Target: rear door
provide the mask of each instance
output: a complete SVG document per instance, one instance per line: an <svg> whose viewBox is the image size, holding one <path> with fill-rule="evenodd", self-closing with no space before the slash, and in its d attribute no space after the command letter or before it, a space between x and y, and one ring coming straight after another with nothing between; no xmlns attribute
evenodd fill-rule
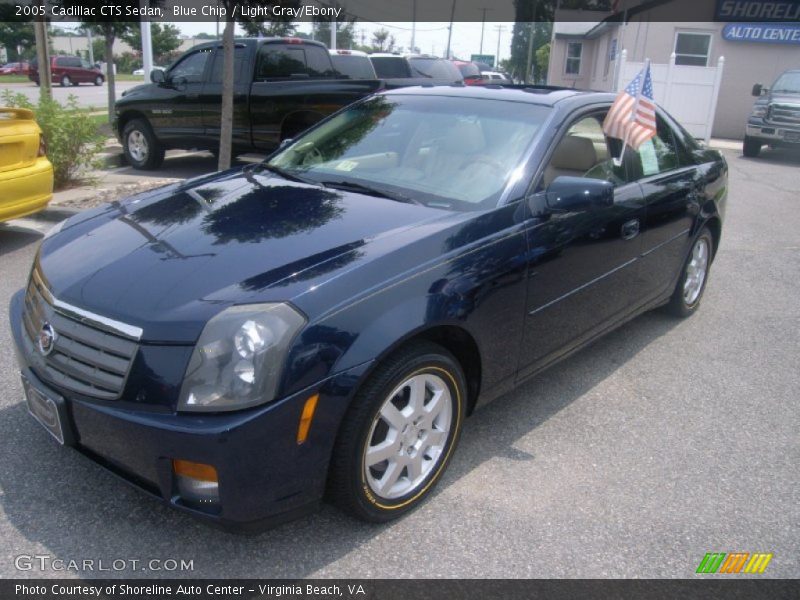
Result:
<svg viewBox="0 0 800 600"><path fill-rule="evenodd" d="M693 223L699 213L703 183L702 178L688 151L680 145L673 132L662 116L657 115L657 135L641 145L637 151L628 151L632 159L630 163L634 176L638 180L647 203L647 217L642 226L642 272L644 291L648 296L654 297L663 293L672 285L675 276L681 267L688 250Z"/></svg>

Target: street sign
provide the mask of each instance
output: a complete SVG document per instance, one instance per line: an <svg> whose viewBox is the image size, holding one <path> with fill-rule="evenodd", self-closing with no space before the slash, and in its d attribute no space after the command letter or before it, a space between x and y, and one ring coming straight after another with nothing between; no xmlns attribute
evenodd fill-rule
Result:
<svg viewBox="0 0 800 600"><path fill-rule="evenodd" d="M491 66L495 66L495 57L496 56L492 55L472 54L470 60L473 62L479 62L484 63Z"/></svg>

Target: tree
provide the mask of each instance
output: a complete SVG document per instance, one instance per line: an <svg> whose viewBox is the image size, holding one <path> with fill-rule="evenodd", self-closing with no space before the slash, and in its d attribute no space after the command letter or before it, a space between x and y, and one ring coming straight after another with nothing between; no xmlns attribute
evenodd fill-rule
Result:
<svg viewBox="0 0 800 600"><path fill-rule="evenodd" d="M84 28L90 27L94 33L102 37L104 42L104 49L103 53L106 66L106 78L108 97L108 112L109 122L113 121L116 97L115 86L114 60L113 49L116 39L130 33L132 27L136 26L136 23L126 22L102 22L84 21L82 24Z"/></svg>
<svg viewBox="0 0 800 600"><path fill-rule="evenodd" d="M162 57L178 49L181 45L180 30L177 26L170 24L161 24L157 22L151 22L151 39L153 55L157 60ZM141 26L134 26L128 31L119 37L138 52L142 52L141 30Z"/></svg>
<svg viewBox="0 0 800 600"><path fill-rule="evenodd" d="M243 19L239 24L248 37L283 37L293 35L296 29L296 25L292 23L291 15L286 15L284 10L280 18L272 19L257 17ZM295 9L299 8L301 4L301 0L272 0L269 2L258 4L266 9L271 9L271 6L279 3L282 8L290 8ZM272 14L271 10L268 10L269 14Z"/></svg>
<svg viewBox="0 0 800 600"><path fill-rule="evenodd" d="M547 77L549 62L551 44L547 43L538 48L535 53L535 65L538 70L537 74L540 81L547 82Z"/></svg>
<svg viewBox="0 0 800 600"><path fill-rule="evenodd" d="M0 16L0 46L5 47L7 56L9 62L18 62L20 55L20 48L25 50L34 48L36 44L33 24L29 21L25 22L9 20L3 20L7 18L4 14L7 8L13 8L9 5L1 7Z"/></svg>
<svg viewBox="0 0 800 600"><path fill-rule="evenodd" d="M341 16L337 18L337 48L353 48L355 39L355 18L348 17L342 12ZM327 19L315 19L312 28L312 35L313 39L324 43L330 46L331 34L331 21Z"/></svg>
<svg viewBox="0 0 800 600"><path fill-rule="evenodd" d="M372 50L376 52L391 52L395 47L396 42L394 36L390 34L388 30L382 28L374 32L372 38Z"/></svg>
<svg viewBox="0 0 800 600"><path fill-rule="evenodd" d="M235 23L231 20L226 20L223 36L223 65L220 140L218 163L218 169L221 171L229 168L231 164L232 152L233 106L234 66L234 31Z"/></svg>

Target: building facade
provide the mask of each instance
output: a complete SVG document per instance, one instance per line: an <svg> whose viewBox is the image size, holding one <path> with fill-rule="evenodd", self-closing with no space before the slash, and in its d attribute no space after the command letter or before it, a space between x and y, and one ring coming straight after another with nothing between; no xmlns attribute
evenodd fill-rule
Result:
<svg viewBox="0 0 800 600"><path fill-rule="evenodd" d="M674 53L673 64L698 69L712 69L718 67L720 57L725 57L711 132L714 137L737 139L744 138L746 120L751 111L754 99L751 95L752 84L761 83L767 87L786 69L800 67L800 23L744 21L752 12L750 7L760 3L755 0L731 0L717 3L692 0L675 0L671 2L641 2L621 0L617 13L592 13L592 23L586 20L588 15L579 11L559 11L553 32L548 73L548 84L616 92L629 82L620 80L623 54L628 62L642 62L647 58L655 65L668 65ZM669 21L676 9L699 20L682 22Z"/></svg>

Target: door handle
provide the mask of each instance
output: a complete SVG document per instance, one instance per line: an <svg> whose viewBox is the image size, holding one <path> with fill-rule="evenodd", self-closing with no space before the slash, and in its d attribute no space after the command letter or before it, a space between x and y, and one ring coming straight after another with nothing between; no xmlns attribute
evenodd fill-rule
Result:
<svg viewBox="0 0 800 600"><path fill-rule="evenodd" d="M640 230L640 223L639 219L631 219L623 224L621 227L621 237L625 240L630 240L634 238L639 234Z"/></svg>

